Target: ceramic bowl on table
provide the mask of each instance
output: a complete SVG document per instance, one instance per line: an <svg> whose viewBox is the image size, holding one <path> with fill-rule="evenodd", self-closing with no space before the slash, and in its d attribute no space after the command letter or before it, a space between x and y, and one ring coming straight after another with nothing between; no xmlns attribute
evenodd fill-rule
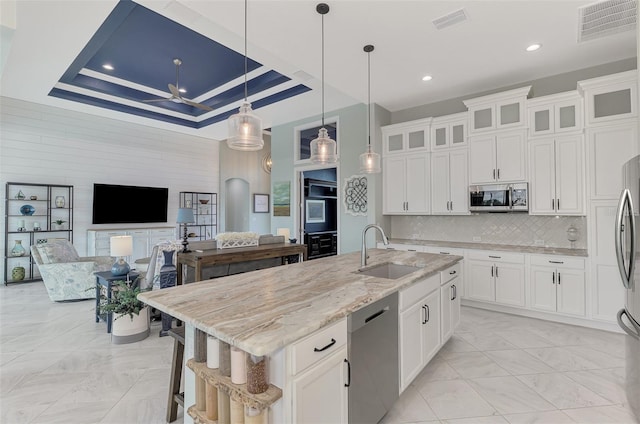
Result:
<svg viewBox="0 0 640 424"><path fill-rule="evenodd" d="M33 215L35 213L35 209L33 206L26 204L27 205L23 205L20 209L20 212L22 215L29 216Z"/></svg>

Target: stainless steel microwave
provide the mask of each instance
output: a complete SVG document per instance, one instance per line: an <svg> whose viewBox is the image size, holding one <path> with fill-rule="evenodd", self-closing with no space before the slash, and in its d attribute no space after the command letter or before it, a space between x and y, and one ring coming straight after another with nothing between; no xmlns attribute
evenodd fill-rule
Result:
<svg viewBox="0 0 640 424"><path fill-rule="evenodd" d="M470 197L469 210L473 212L493 212L528 211L528 183L514 183L510 184L488 185L474 185L470 186Z"/></svg>

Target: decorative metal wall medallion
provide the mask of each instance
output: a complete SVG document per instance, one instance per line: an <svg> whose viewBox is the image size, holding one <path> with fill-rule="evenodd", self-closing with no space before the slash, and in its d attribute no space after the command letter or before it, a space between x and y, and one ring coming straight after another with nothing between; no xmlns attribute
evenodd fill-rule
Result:
<svg viewBox="0 0 640 424"><path fill-rule="evenodd" d="M355 175L345 179L344 190L344 205L347 213L354 216L362 216L367 214L367 186L368 182L366 176L359 175Z"/></svg>

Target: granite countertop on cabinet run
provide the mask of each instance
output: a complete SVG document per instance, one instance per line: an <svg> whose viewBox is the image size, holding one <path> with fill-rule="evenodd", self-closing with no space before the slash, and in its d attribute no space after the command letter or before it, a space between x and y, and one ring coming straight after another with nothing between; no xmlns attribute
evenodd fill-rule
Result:
<svg viewBox="0 0 640 424"><path fill-rule="evenodd" d="M470 242L439 241L425 240L396 239L389 239L390 243L427 246L444 247L463 249L494 250L501 251L527 253L556 255L575 256L587 257L588 253L586 249L556 248L552 247L524 246L518 245L492 244L488 243Z"/></svg>
<svg viewBox="0 0 640 424"><path fill-rule="evenodd" d="M360 251L286 266L271 268L164 289L141 293L138 297L147 304L190 324L203 331L254 355L267 355L348 315L366 305L445 269L462 260L461 256L450 256L393 250L369 249L368 268L385 263L391 263L415 266L423 268L396 280L379 278L356 273L360 266Z"/></svg>

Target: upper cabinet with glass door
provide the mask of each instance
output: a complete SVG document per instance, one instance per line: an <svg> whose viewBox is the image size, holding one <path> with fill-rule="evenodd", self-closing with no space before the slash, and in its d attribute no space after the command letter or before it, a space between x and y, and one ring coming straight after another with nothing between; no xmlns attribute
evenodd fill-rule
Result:
<svg viewBox="0 0 640 424"><path fill-rule="evenodd" d="M464 100L465 107L467 105L469 116L469 133L472 134L505 129L517 128L526 126L527 120L525 109L525 102L531 86L516 89L472 99Z"/></svg>
<svg viewBox="0 0 640 424"><path fill-rule="evenodd" d="M404 153L421 150L425 151L429 149L429 132L432 118L427 118L418 120L389 125L382 128L384 154L389 154Z"/></svg>
<svg viewBox="0 0 640 424"><path fill-rule="evenodd" d="M440 149L458 147L462 147L467 145L467 134L468 112L460 113L433 118L431 126L431 146L434 151Z"/></svg>
<svg viewBox="0 0 640 424"><path fill-rule="evenodd" d="M578 87L584 96L585 102L587 124L591 125L603 123L607 124L619 119L629 118L633 118L637 117L638 111L637 74L637 70L633 70L615 74L578 82Z"/></svg>
<svg viewBox="0 0 640 424"><path fill-rule="evenodd" d="M580 132L583 128L583 102L582 98L576 90L527 100L527 106L529 113L529 135L533 137L536 136L545 136L553 134L572 132Z"/></svg>

